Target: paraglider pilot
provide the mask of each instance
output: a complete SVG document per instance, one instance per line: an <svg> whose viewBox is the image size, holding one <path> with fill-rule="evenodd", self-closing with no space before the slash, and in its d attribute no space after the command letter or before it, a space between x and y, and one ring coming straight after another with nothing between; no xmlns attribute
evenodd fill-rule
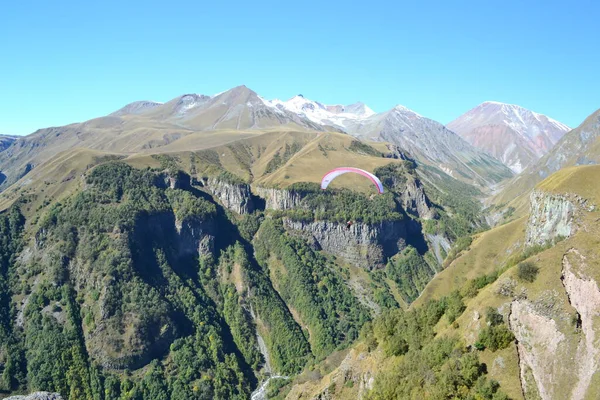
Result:
<svg viewBox="0 0 600 400"><path fill-rule="evenodd" d="M383 194L384 190L383 185L379 178L371 173L367 171L360 169L352 167L339 167L341 168L336 168L326 173L321 182L321 189L326 190L331 181L337 177L343 174L348 173L354 173L362 175L370 179L372 183L376 186L379 194ZM346 228L348 231L354 222L350 220L346 222ZM369 198L373 199L373 195Z"/></svg>

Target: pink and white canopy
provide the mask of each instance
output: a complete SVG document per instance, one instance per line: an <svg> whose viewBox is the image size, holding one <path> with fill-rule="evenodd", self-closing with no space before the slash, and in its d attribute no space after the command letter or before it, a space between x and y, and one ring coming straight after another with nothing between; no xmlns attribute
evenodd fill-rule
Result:
<svg viewBox="0 0 600 400"><path fill-rule="evenodd" d="M364 176L371 180L376 186L379 193L382 194L384 191L383 186L380 180L376 176L371 173L361 169L350 167L339 167L341 168L336 168L328 172L322 179L321 185L321 189L325 190L332 181L339 176L346 173L356 173Z"/></svg>

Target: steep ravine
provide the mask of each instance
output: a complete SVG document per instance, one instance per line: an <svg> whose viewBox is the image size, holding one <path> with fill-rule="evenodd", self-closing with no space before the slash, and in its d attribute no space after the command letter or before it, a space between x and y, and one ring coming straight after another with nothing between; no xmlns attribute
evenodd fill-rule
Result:
<svg viewBox="0 0 600 400"><path fill-rule="evenodd" d="M339 216L344 214L323 214L322 220L294 221L295 212L268 212L240 217L266 205L278 209L309 207L298 192L275 189L258 189L265 197L253 195L248 185L207 178L201 185L185 174L139 172L119 163L96 170L80 194L53 210L54 214L27 247L33 256L20 258L18 267L25 271L37 268L28 285L35 294L30 314L21 313L24 328L32 327L34 315L54 317L59 328L67 322L56 299L41 300L60 285L73 290L68 300L83 321L77 337L89 363L108 376L120 376L122 371L146 368L155 360L164 360L164 369L155 373L170 379L170 373L187 367L187 359L203 358L203 368L216 374L224 371L223 358L249 395L260 379L259 390L268 378L299 373L313 357L322 359L352 344L365 321L394 304L395 281L377 282L371 270L384 268L389 259L407 247L417 235L428 251L420 220L434 217L434 209L416 180L410 182L412 189L402 197L390 198L391 213L387 209L370 223L356 222L348 227ZM365 394L373 384L373 372L354 367L366 354L352 353L343 364L343 383L354 382ZM272 236L264 235L264 248L273 252L258 264L256 248L260 230L275 219ZM306 324L306 333L294 318L296 312ZM286 285L278 291L275 280ZM440 236L438 247L444 247L444 238ZM332 190L331 199L339 194ZM286 281L287 274L295 277ZM36 284L39 275L42 285Z"/></svg>

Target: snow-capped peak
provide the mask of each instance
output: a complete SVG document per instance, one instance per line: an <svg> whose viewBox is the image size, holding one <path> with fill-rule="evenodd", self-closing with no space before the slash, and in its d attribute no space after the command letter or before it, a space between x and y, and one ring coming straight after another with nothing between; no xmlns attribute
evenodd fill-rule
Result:
<svg viewBox="0 0 600 400"><path fill-rule="evenodd" d="M375 114L375 112L362 102L358 102L347 106L341 106L344 108L344 112L346 113L353 114L363 117L367 118Z"/></svg>
<svg viewBox="0 0 600 400"><path fill-rule="evenodd" d="M313 122L324 125L334 125L344 128L346 122L365 119L375 114L375 112L362 103L356 103L348 106L340 105L326 105L306 98L300 94L285 101L277 99L270 101L261 98L265 105L280 110L285 110L305 117Z"/></svg>
<svg viewBox="0 0 600 400"><path fill-rule="evenodd" d="M410 109L402 105L396 105L393 110L404 113L414 114L416 116L421 117L421 115Z"/></svg>
<svg viewBox="0 0 600 400"><path fill-rule="evenodd" d="M489 153L512 169L515 173L519 173L530 164L544 155L570 128L566 125L542 114L537 113L515 104L509 104L496 101L485 101L448 124L448 128L457 133L472 144Z"/></svg>
<svg viewBox="0 0 600 400"><path fill-rule="evenodd" d="M519 105L503 103L495 101L486 101L480 105L480 106L485 108L491 106L495 108L499 108L500 112L506 116L504 122L518 131L532 124L531 122L542 124L550 124L560 131L566 132L572 129L570 127L558 121L520 106Z"/></svg>
<svg viewBox="0 0 600 400"><path fill-rule="evenodd" d="M305 98L301 95L296 95L287 101L282 103L284 107L291 111L298 113L305 113L309 114L322 111L327 112L325 106L320 103Z"/></svg>

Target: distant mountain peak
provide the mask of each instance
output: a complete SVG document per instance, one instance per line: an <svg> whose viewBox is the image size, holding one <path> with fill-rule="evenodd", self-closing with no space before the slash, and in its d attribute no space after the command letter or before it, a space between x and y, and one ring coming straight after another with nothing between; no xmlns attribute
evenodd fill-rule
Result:
<svg viewBox="0 0 600 400"><path fill-rule="evenodd" d="M393 109L393 111L399 112L405 114L411 114L418 117L422 117L423 116L419 114L413 110L408 108L405 106L398 104Z"/></svg>
<svg viewBox="0 0 600 400"><path fill-rule="evenodd" d="M527 166L548 152L554 145L570 128L566 125L545 115L537 113L518 105L492 101L485 101L448 124L448 128L457 133L473 145L489 153L509 167L515 172L519 173Z"/></svg>
<svg viewBox="0 0 600 400"><path fill-rule="evenodd" d="M558 121L543 114L538 113L521 106L514 104L505 103L494 101L486 101L482 103L477 107L497 107L505 114L510 112L514 113L530 115L531 116L539 121L546 120L560 128L566 131L570 130L571 128L565 124Z"/></svg>

